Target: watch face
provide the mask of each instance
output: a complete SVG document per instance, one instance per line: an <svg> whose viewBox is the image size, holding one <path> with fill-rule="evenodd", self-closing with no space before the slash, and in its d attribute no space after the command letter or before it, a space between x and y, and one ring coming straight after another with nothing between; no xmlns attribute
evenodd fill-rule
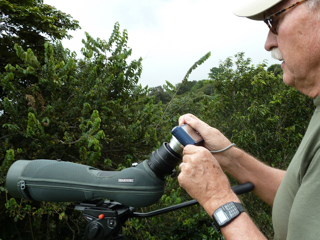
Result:
<svg viewBox="0 0 320 240"><path fill-rule="evenodd" d="M215 218L220 226L224 224L224 223L228 221L229 218L228 217L221 208L219 209L214 213L215 217Z"/></svg>
<svg viewBox="0 0 320 240"><path fill-rule="evenodd" d="M238 208L234 202L230 202L225 204L219 208L213 213L213 217L217 224L221 227L226 225L229 223L240 214L244 210L238 209ZM241 205L240 202L239 204Z"/></svg>

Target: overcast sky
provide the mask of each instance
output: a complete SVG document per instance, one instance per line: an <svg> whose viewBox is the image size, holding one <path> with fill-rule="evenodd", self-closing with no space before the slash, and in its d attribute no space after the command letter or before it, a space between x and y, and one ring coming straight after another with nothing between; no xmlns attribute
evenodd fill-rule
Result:
<svg viewBox="0 0 320 240"><path fill-rule="evenodd" d="M80 51L82 47L81 40L85 38L85 31L93 37L108 40L112 32L115 23L119 22L121 30L126 29L129 37L128 46L133 49L132 59L143 58L143 70L140 82L142 86L154 87L165 84L166 80L174 84L180 83L188 69L207 52L211 51L211 57L190 75L189 81L207 79L210 68L219 66L219 62L240 52L245 52L245 57L251 58L255 65L261 63L266 59L269 65L279 62L271 58L271 54L264 50L264 44L268 31L267 25L260 21L254 21L237 17L232 13L239 0L115 0L44 0L44 3L51 5L68 14L78 21L82 29L70 32L74 39L63 41L64 47L77 52L79 58L82 57Z"/></svg>

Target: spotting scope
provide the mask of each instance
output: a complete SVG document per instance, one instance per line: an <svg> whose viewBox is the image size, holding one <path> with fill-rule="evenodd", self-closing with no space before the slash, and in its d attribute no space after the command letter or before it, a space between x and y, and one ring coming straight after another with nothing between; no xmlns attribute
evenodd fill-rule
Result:
<svg viewBox="0 0 320 240"><path fill-rule="evenodd" d="M80 202L91 201L97 199L107 199L115 201L127 206L136 207L145 207L151 205L160 199L164 192L165 178L172 173L182 158L181 154L185 145L190 144L198 145L203 140L201 136L188 125L183 125L172 129L172 137L169 143L165 142L155 151L150 155L149 159L121 171L103 171L90 166L78 164L66 161L41 159L35 160L19 160L13 163L7 174L6 183L9 194L14 197L27 199L35 201L62 202Z"/></svg>

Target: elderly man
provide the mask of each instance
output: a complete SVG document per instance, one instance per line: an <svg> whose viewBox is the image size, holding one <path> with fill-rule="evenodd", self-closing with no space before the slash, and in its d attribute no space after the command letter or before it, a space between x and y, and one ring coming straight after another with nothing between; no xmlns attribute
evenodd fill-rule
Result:
<svg viewBox="0 0 320 240"><path fill-rule="evenodd" d="M236 15L256 20L263 20L270 27L265 46L266 51L272 51L272 55L282 62L283 76L284 83L313 98L316 109L303 139L295 155L286 171L273 168L266 165L240 149L233 146L224 151L217 153L211 152L231 146L231 142L216 129L209 126L191 114L183 115L179 120L179 124L187 123L199 132L205 140L204 147L193 146L189 145L185 147L183 161L180 166L181 172L178 178L180 185L201 204L217 225L226 239L266 239L257 228L242 207L239 199L232 191L228 180L223 170L235 177L240 183L251 182L255 185L255 193L263 200L273 206L273 222L275 234L275 239L320 239L320 95L320 7L317 0L304 0L300 1L286 0L254 0L250 5L236 11Z"/></svg>

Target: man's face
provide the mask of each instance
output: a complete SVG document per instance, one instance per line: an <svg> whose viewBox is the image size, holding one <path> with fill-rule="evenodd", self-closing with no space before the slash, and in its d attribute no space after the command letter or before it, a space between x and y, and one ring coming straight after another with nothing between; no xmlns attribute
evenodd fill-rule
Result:
<svg viewBox="0 0 320 240"><path fill-rule="evenodd" d="M282 68L284 72L283 81L288 85L296 88L303 93L311 97L315 97L320 94L320 9L312 10L309 10L307 5L304 3L296 7L277 16L274 21L277 26L278 36L269 31L268 37L264 48L269 51L277 47L281 54ZM266 15L272 14L296 2L296 0L284 0L269 10Z"/></svg>

